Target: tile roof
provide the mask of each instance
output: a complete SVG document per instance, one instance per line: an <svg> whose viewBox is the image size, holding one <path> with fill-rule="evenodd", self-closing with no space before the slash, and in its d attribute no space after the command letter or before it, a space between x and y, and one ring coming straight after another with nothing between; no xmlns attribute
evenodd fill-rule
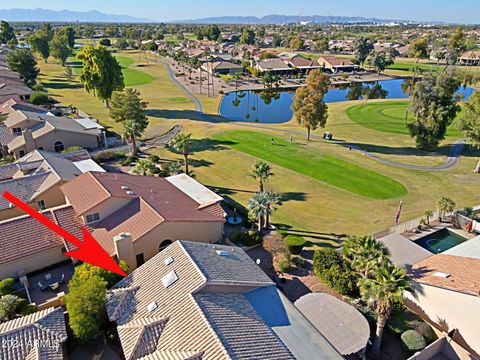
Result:
<svg viewBox="0 0 480 360"><path fill-rule="evenodd" d="M480 296L480 259L471 258L441 254L437 254L419 262L414 265L411 270L410 275L415 281L422 284L429 285L463 293L476 296ZM448 274L447 278L435 276L435 273L441 273Z"/></svg>
<svg viewBox="0 0 480 360"><path fill-rule="evenodd" d="M277 58L273 58L271 59L267 59L259 61L257 64L259 68L265 71L270 70L291 70L287 64L281 59Z"/></svg>
<svg viewBox="0 0 480 360"><path fill-rule="evenodd" d="M219 216L221 206L215 203L216 211L202 209L196 201L163 178L109 173L86 173L62 186L62 190L79 215L83 214L109 198L130 199L140 198L163 219L167 221L223 221L223 213ZM132 191L135 195L128 195L125 191ZM129 190L123 190L122 186L127 186ZM86 192L89 196L85 197Z"/></svg>
<svg viewBox="0 0 480 360"><path fill-rule="evenodd" d="M60 360L64 358L62 345L67 339L67 333L65 324L65 320L62 308L51 308L10 321L0 324L0 342L5 345L10 340L16 346L0 346L0 358L4 360L21 360L25 359L48 360Z"/></svg>
<svg viewBox="0 0 480 360"><path fill-rule="evenodd" d="M62 238L29 216L22 216L16 218L0 222L0 252L0 264L11 262L31 255L39 252L54 248L60 248L64 246L64 242ZM55 209L43 211L42 214L76 236L81 236L81 221L76 216L73 210L70 206L64 206Z"/></svg>
<svg viewBox="0 0 480 360"><path fill-rule="evenodd" d="M31 202L33 197L48 177L50 173L46 172L47 173L42 173L4 181L0 182L0 195L7 191L14 195L24 202L29 203ZM2 197L0 197L0 210L9 209L10 203Z"/></svg>
<svg viewBox="0 0 480 360"><path fill-rule="evenodd" d="M5 126L0 124L0 146L5 146L11 142L16 136L12 133L12 131Z"/></svg>
<svg viewBox="0 0 480 360"><path fill-rule="evenodd" d="M338 58L334 56L323 56L318 59L318 62L321 66L325 63L335 67L344 66L357 66L350 59L344 58Z"/></svg>
<svg viewBox="0 0 480 360"><path fill-rule="evenodd" d="M126 359L158 359L162 360L187 359L197 360L222 359L296 359L279 337L278 333L256 308L244 292L250 289L261 289L266 286L276 290L273 283L243 250L233 247L209 244L201 246L193 242L177 241L121 281L107 292L106 308L110 320L116 322L119 335ZM166 288L162 283L161 279L174 270L178 280ZM314 347L319 354L307 359L340 359L336 356L331 357L320 347ZM309 325L315 333L306 332L306 342L310 342L316 335L326 341ZM218 285L222 283L221 291L211 292L213 286ZM223 256L216 252L221 250L229 252L230 256ZM165 261L168 258L174 259L168 266ZM291 308L301 317L300 313L290 304ZM154 305L153 310L149 311L148 305ZM289 318L299 326L297 319ZM298 346L305 347L300 341ZM282 310L275 308L273 312ZM308 323L303 319L303 325ZM337 353L330 347L332 352Z"/></svg>

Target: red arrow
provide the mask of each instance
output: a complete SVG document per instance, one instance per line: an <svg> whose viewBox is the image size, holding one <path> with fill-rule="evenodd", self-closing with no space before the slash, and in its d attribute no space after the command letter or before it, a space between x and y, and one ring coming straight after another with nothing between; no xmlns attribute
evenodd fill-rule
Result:
<svg viewBox="0 0 480 360"><path fill-rule="evenodd" d="M106 252L91 235L86 228L82 226L83 242L50 220L10 193L8 192L4 192L3 197L8 201L38 221L70 243L77 247L78 249L65 253L65 255L88 263L123 276L128 276Z"/></svg>

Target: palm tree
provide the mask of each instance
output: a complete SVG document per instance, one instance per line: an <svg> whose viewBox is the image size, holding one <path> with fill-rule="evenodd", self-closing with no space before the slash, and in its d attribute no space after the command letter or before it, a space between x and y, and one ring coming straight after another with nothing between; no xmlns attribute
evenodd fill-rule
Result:
<svg viewBox="0 0 480 360"><path fill-rule="evenodd" d="M247 207L252 215L258 222L258 231L261 232L263 225L263 219L267 216L269 211L267 198L263 192L255 193L253 197L248 201Z"/></svg>
<svg viewBox="0 0 480 360"><path fill-rule="evenodd" d="M374 278L362 278L359 283L361 292L364 298L374 306L377 319L376 335L372 349L372 354L374 358L378 358L380 354L380 347L384 328L395 304L403 303L403 295L405 291L412 291L409 278L404 270L397 267L388 261L387 263L380 267L376 273Z"/></svg>
<svg viewBox="0 0 480 360"><path fill-rule="evenodd" d="M185 173L189 176L189 162L188 164L189 149L191 141L191 134L183 134L181 133L177 135L170 141L169 145L171 149L175 152L180 153L184 156L185 169Z"/></svg>
<svg viewBox="0 0 480 360"><path fill-rule="evenodd" d="M148 160L142 159L137 162L133 170L134 173L137 174L144 176L145 176L149 175L150 171L150 167L152 166L151 162Z"/></svg>
<svg viewBox="0 0 480 360"><path fill-rule="evenodd" d="M456 204L452 199L448 197L443 196L437 201L437 206L440 212L440 220L444 220L443 219L446 213L451 213L455 208Z"/></svg>
<svg viewBox="0 0 480 360"><path fill-rule="evenodd" d="M138 122L134 120L125 120L123 123L123 136L126 138L131 140L132 146L132 156L136 156L137 152L138 152L137 145L137 138L141 137L143 133L144 129L143 125Z"/></svg>
<svg viewBox="0 0 480 360"><path fill-rule="evenodd" d="M352 268L358 271L363 278L373 277L380 266L386 262L384 261L389 261L390 251L384 244L376 240L371 236L358 237L354 236L348 238L345 242L342 251L344 256L351 261Z"/></svg>
<svg viewBox="0 0 480 360"><path fill-rule="evenodd" d="M249 175L251 177L259 181L259 191L260 193L264 192L264 183L268 182L269 178L275 174L271 171L271 166L267 163L261 161L257 161L254 165Z"/></svg>
<svg viewBox="0 0 480 360"><path fill-rule="evenodd" d="M277 194L272 191L267 191L264 196L265 196L266 200L267 208L267 212L265 220L265 227L268 229L270 226L270 215L276 210L278 206L282 205L281 196L282 195Z"/></svg>
<svg viewBox="0 0 480 360"><path fill-rule="evenodd" d="M427 226L430 226L430 218L432 218L434 214L432 210L427 210L424 215L426 220Z"/></svg>
<svg viewBox="0 0 480 360"><path fill-rule="evenodd" d="M181 173L182 171L182 166L180 162L178 161L168 163L167 170L170 175L176 175Z"/></svg>
<svg viewBox="0 0 480 360"><path fill-rule="evenodd" d="M238 73L234 73L232 76L235 81L235 89L238 89L238 81L241 80L244 76L243 72L236 72Z"/></svg>
<svg viewBox="0 0 480 360"><path fill-rule="evenodd" d="M15 318L16 310L24 301L26 301L15 295L8 294L0 298L0 321L6 321L11 320Z"/></svg>

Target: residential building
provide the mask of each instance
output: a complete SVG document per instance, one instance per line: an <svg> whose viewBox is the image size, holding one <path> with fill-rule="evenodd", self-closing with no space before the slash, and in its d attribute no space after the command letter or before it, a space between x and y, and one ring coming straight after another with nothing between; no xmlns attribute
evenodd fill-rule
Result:
<svg viewBox="0 0 480 360"><path fill-rule="evenodd" d="M62 191L82 223L87 224L92 228L92 235L108 253L126 261L132 270L141 265L175 240L182 239L210 243L222 241L225 213L220 204L222 198L188 176L183 174L167 178L146 177L123 174L89 172L84 174L62 186Z"/></svg>
<svg viewBox="0 0 480 360"><path fill-rule="evenodd" d="M345 58L338 58L334 56L323 56L318 59L319 65L323 68L332 72L332 73L347 72L351 72L356 71L361 68L350 60Z"/></svg>
<svg viewBox="0 0 480 360"><path fill-rule="evenodd" d="M106 308L110 320L116 323L121 344L126 359L188 359L192 360L227 359L263 359L280 360L284 359L313 360L343 359L332 346L276 287L270 279L241 248L186 241L177 241L121 281L107 292Z"/></svg>
<svg viewBox="0 0 480 360"><path fill-rule="evenodd" d="M480 51L467 51L461 55L458 61L459 66L460 65L467 66L479 66L480 62Z"/></svg>
<svg viewBox="0 0 480 360"><path fill-rule="evenodd" d="M228 75L243 72L244 68L240 65L235 64L229 61L221 60L216 61L210 61L202 63L202 68L206 71L213 75Z"/></svg>
<svg viewBox="0 0 480 360"><path fill-rule="evenodd" d="M59 307L55 309L51 308L36 313L5 322L0 324L0 342L2 345L0 348L0 358L3 360L62 360L66 358L66 347L67 333L63 309Z"/></svg>
<svg viewBox="0 0 480 360"><path fill-rule="evenodd" d="M283 59L277 58L269 58L271 59L266 59L258 61L257 60L256 68L259 70L263 72L270 72L283 75L289 74L292 72L292 68L288 66L289 65L282 60Z"/></svg>
<svg viewBox="0 0 480 360"><path fill-rule="evenodd" d="M480 354L480 338L478 334L478 325L480 321L480 259L471 258L442 254L435 254L413 265L410 272L410 276L414 282L414 294L406 293L406 297L418 306L425 315L440 328L449 331L456 329L467 346L476 354Z"/></svg>
<svg viewBox="0 0 480 360"><path fill-rule="evenodd" d="M65 117L57 117L47 111L41 112L22 108L9 113L0 130L2 142L0 146L8 152L19 158L36 149L59 153L65 149L72 146L78 146L89 149L104 148L106 143L105 132L105 128L93 120L86 118L73 119Z"/></svg>
<svg viewBox="0 0 480 360"><path fill-rule="evenodd" d="M14 195L37 210L41 210L65 204L65 198L60 188L61 185L87 171L103 172L106 171L93 161L86 150L77 151L73 153L65 154L52 153L44 151L34 150L34 151L17 160L13 163L0 166L0 193L7 191ZM0 197L0 220L8 219L23 215L22 211L8 202L2 197Z"/></svg>
<svg viewBox="0 0 480 360"><path fill-rule="evenodd" d="M294 56L288 60L288 64L293 68L295 68L303 72L307 73L312 70L321 68L321 66L315 61L304 57L299 55Z"/></svg>

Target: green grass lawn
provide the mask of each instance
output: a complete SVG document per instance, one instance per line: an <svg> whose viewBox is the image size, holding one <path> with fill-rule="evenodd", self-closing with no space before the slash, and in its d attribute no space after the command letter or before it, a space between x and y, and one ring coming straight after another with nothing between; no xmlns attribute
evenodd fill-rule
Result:
<svg viewBox="0 0 480 360"><path fill-rule="evenodd" d="M405 101L385 101L387 102L369 103L364 103L347 108L347 116L354 122L366 128L378 131L396 134L410 135L407 125L407 123L414 121L410 113L405 120L409 103ZM454 122L447 130L447 137L460 137L461 135Z"/></svg>
<svg viewBox="0 0 480 360"><path fill-rule="evenodd" d="M320 153L309 149L303 144L292 143L276 138L274 144L271 143L271 136L263 133L235 130L214 135L214 139L223 143L235 149L284 167L328 184L351 192L356 194L375 199L389 199L396 198L406 195L407 191L402 184L388 177L333 156Z"/></svg>

